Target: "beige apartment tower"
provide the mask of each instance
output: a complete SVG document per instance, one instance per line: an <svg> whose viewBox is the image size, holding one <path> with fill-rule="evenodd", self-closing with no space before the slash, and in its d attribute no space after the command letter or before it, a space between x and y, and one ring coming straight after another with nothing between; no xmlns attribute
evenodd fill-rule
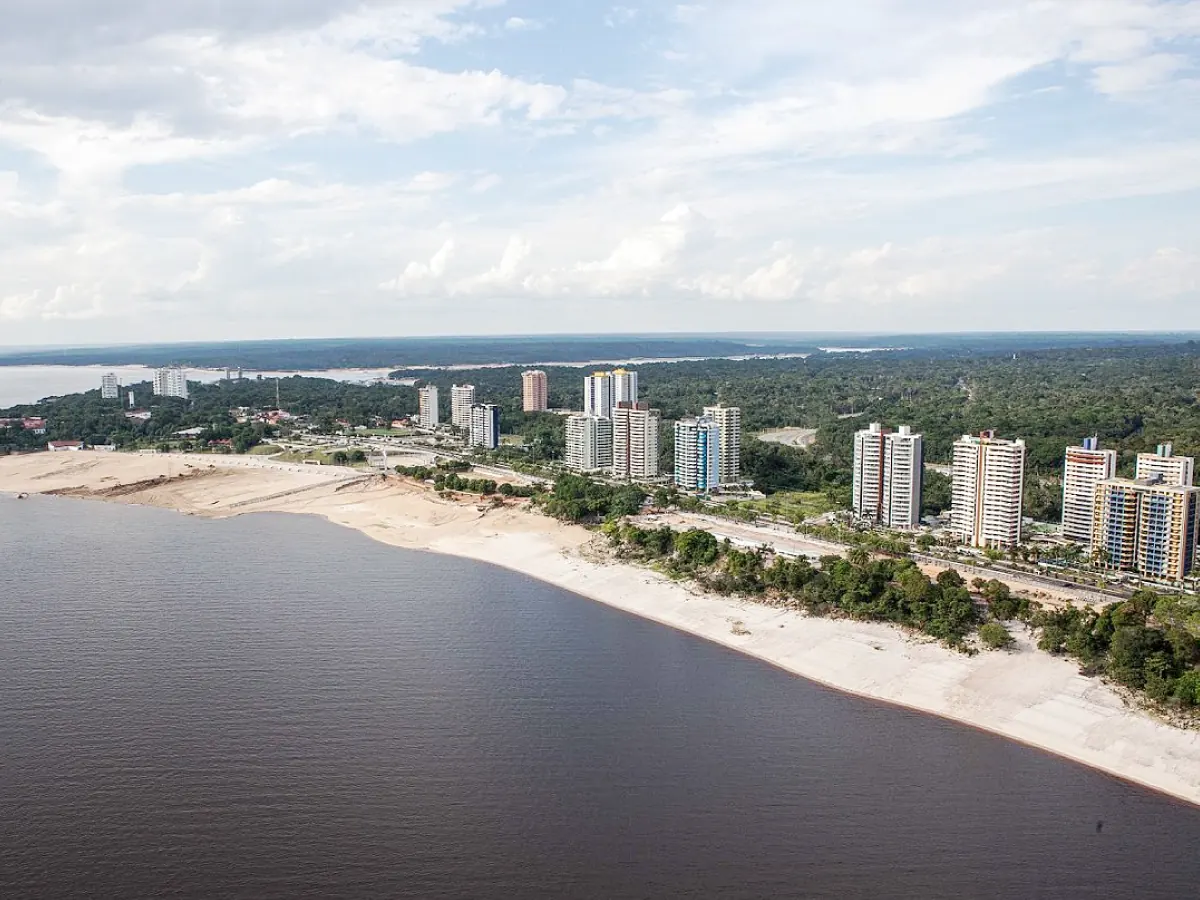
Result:
<svg viewBox="0 0 1200 900"><path fill-rule="evenodd" d="M472 407L476 405L476 390L474 385L453 385L451 393L451 423L454 427L469 430L472 423Z"/></svg>
<svg viewBox="0 0 1200 900"><path fill-rule="evenodd" d="M853 507L857 516L888 527L908 529L919 525L922 505L923 437L904 424L895 432L873 422L869 427L856 433L854 446Z"/></svg>
<svg viewBox="0 0 1200 900"><path fill-rule="evenodd" d="M1187 487L1193 486L1194 468L1194 459L1190 457L1178 457L1173 454L1173 447L1171 443L1158 444L1155 452L1137 454L1135 480L1160 480L1162 484Z"/></svg>
<svg viewBox="0 0 1200 900"><path fill-rule="evenodd" d="M1089 544L1092 540L1097 485L1101 482L1115 477L1116 465L1116 451L1100 449L1098 438L1092 437L1084 440L1082 445L1066 448L1064 461L1062 515L1062 536L1070 540Z"/></svg>
<svg viewBox="0 0 1200 900"><path fill-rule="evenodd" d="M541 370L530 370L522 373L522 384L523 410L527 413L544 411L548 409L548 377L546 372Z"/></svg>
<svg viewBox="0 0 1200 900"><path fill-rule="evenodd" d="M427 385L419 389L418 394L419 405L418 420L419 427L429 430L437 429L440 421L439 410L439 392L436 385Z"/></svg>
<svg viewBox="0 0 1200 900"><path fill-rule="evenodd" d="M1200 538L1200 489L1189 486L1165 484L1157 476L1153 479L1132 480L1112 479L1100 482L1095 489L1093 532L1091 542L1097 563L1105 568L1120 571L1131 571L1143 576L1179 582L1194 569L1197 542Z"/></svg>
<svg viewBox="0 0 1200 900"><path fill-rule="evenodd" d="M661 411L649 408L647 403L621 402L613 411L613 474L616 478L637 481L652 480L659 476L659 467Z"/></svg>
<svg viewBox="0 0 1200 900"><path fill-rule="evenodd" d="M1026 448L1023 439L1007 440L996 438L992 431L984 431L977 436L965 435L954 443L952 478L952 527L967 545L984 548L1010 548L1020 543L1022 535L1023 489Z"/></svg>
<svg viewBox="0 0 1200 900"><path fill-rule="evenodd" d="M716 423L720 430L718 464L720 485L735 485L741 482L740 465L740 455L742 431L741 426L741 409L737 407L729 407L720 404L703 408L704 416Z"/></svg>
<svg viewBox="0 0 1200 900"><path fill-rule="evenodd" d="M611 467L613 460L613 421L605 417L582 415L571 415L566 422L566 448L565 463L567 468L573 471L584 473L600 471Z"/></svg>

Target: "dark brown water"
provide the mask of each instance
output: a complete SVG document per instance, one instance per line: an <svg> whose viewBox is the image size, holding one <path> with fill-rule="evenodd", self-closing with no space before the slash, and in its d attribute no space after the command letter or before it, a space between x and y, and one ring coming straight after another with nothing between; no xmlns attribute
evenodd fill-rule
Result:
<svg viewBox="0 0 1200 900"><path fill-rule="evenodd" d="M744 898L785 897L1006 898L1193 897L1200 894L1200 811L1035 751L949 723L839 695L732 652L513 574L478 564L396 550L314 519L268 515L213 523L159 511L41 498L0 500L0 898L59 897Z"/></svg>

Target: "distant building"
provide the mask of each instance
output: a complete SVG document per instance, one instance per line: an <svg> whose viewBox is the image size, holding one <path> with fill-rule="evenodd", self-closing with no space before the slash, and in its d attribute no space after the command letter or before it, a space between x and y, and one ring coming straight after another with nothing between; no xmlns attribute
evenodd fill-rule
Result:
<svg viewBox="0 0 1200 900"><path fill-rule="evenodd" d="M1173 455L1173 447L1171 443L1158 444L1154 453L1142 453L1137 455L1135 480L1148 480L1161 479L1162 484L1189 487L1193 486L1194 466L1194 459L1190 457L1178 457Z"/></svg>
<svg viewBox="0 0 1200 900"><path fill-rule="evenodd" d="M1189 486L1166 484L1157 475L1155 479L1130 480L1110 479L1096 485L1092 545L1099 566L1120 571L1132 571L1145 576L1180 582L1194 567L1197 542L1200 538L1200 489Z"/></svg>
<svg viewBox="0 0 1200 900"><path fill-rule="evenodd" d="M621 402L614 408L612 421L613 435L613 457L612 470L615 478L639 481L657 478L659 474L661 411L649 408L647 403Z"/></svg>
<svg viewBox="0 0 1200 900"><path fill-rule="evenodd" d="M610 372L596 372L584 378L584 415L610 418L613 406L613 380Z"/></svg>
<svg viewBox="0 0 1200 900"><path fill-rule="evenodd" d="M492 450L496 449L499 445L500 429L500 407L493 404L475 404L470 409L469 442L471 446Z"/></svg>
<svg viewBox="0 0 1200 900"><path fill-rule="evenodd" d="M621 368L612 371L610 374L612 386L612 404L614 408L621 403L628 403L635 404L639 401L638 386L638 373Z"/></svg>
<svg viewBox="0 0 1200 900"><path fill-rule="evenodd" d="M704 415L716 423L720 429L719 450L719 482L723 485L735 485L741 482L740 461L741 437L741 409L737 407L729 407L720 404L703 408Z"/></svg>
<svg viewBox="0 0 1200 900"><path fill-rule="evenodd" d="M39 417L27 417L21 420L21 425L23 430L29 431L36 435L44 435L47 431L46 419Z"/></svg>
<svg viewBox="0 0 1200 900"><path fill-rule="evenodd" d="M424 429L433 430L437 428L440 421L438 387L431 384L418 389L419 410L418 415L418 426Z"/></svg>
<svg viewBox="0 0 1200 900"><path fill-rule="evenodd" d="M1097 437L1085 438L1081 446L1066 447L1064 462L1062 514L1062 536L1068 539L1089 544L1092 540L1097 484L1115 477L1117 460L1115 450L1101 450Z"/></svg>
<svg viewBox="0 0 1200 900"><path fill-rule="evenodd" d="M156 370L153 380L153 395L159 396L175 397L185 399L189 396L186 370L179 367L168 367Z"/></svg>
<svg viewBox="0 0 1200 900"><path fill-rule="evenodd" d="M674 426L675 466L674 478L677 486L684 491L705 492L717 489L720 484L720 428L715 421L707 416L696 418L687 418L677 421Z"/></svg>
<svg viewBox="0 0 1200 900"><path fill-rule="evenodd" d="M566 419L566 447L565 462L568 469L582 473L595 472L611 468L613 461L613 421L605 417L582 415L572 415Z"/></svg>
<svg viewBox="0 0 1200 900"><path fill-rule="evenodd" d="M868 428L857 432L854 439L854 460L852 496L854 512L862 518L893 528L913 528L920 524L922 500L923 448L922 435L914 433L908 425L902 425L894 432L878 423L872 423Z"/></svg>
<svg viewBox="0 0 1200 900"><path fill-rule="evenodd" d="M548 410L548 377L546 372L541 370L530 370L522 373L523 410L528 413Z"/></svg>
<svg viewBox="0 0 1200 900"><path fill-rule="evenodd" d="M953 530L959 533L964 543L977 547L1007 548L1020 544L1022 533L1023 489L1026 448L1023 440L1010 441L996 438L990 430L977 436L965 435L954 443L951 522Z"/></svg>
<svg viewBox="0 0 1200 900"><path fill-rule="evenodd" d="M75 440L73 441L51 441L47 444L49 452L81 451L85 448L82 441Z"/></svg>
<svg viewBox="0 0 1200 900"><path fill-rule="evenodd" d="M472 385L453 385L451 393L451 423L455 428L470 429L472 420L472 409L476 402L476 388Z"/></svg>
<svg viewBox="0 0 1200 900"><path fill-rule="evenodd" d="M120 396L120 386L118 378L114 373L108 373L101 376L101 398L105 400L117 400Z"/></svg>

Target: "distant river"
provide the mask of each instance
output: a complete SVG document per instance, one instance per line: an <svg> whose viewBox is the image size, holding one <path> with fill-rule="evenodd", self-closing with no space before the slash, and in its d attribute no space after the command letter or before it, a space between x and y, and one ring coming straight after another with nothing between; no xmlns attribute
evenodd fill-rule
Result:
<svg viewBox="0 0 1200 900"><path fill-rule="evenodd" d="M394 549L315 519L274 514L214 522L161 511L46 498L0 500L0 897L359 898L867 898L1179 898L1196 896L1200 878L1200 811L1011 742L933 718L840 695L728 650L511 573L479 564Z"/></svg>
<svg viewBox="0 0 1200 900"><path fill-rule="evenodd" d="M48 397L99 389L102 375L111 372L117 375L123 385L148 381L153 378L154 369L145 367L70 366L0 366L0 409L20 404L31 404ZM264 378L287 377L298 374L312 377L354 382L369 382L388 377L389 369L336 369L304 372L284 371L244 372L244 377L253 378L261 374ZM226 376L224 371L188 369L189 381L214 382Z"/></svg>

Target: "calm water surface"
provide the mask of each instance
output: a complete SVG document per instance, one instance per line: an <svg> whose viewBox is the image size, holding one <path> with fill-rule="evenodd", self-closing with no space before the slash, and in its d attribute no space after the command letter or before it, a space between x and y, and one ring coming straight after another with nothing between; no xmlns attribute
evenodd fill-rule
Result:
<svg viewBox="0 0 1200 900"><path fill-rule="evenodd" d="M1200 891L1200 811L1082 768L964 727L839 695L729 651L519 576L477 564L388 548L315 519L264 515L214 523L159 511L45 498L0 502L0 898L86 897L715 898L813 897L988 898L1196 897Z"/></svg>

